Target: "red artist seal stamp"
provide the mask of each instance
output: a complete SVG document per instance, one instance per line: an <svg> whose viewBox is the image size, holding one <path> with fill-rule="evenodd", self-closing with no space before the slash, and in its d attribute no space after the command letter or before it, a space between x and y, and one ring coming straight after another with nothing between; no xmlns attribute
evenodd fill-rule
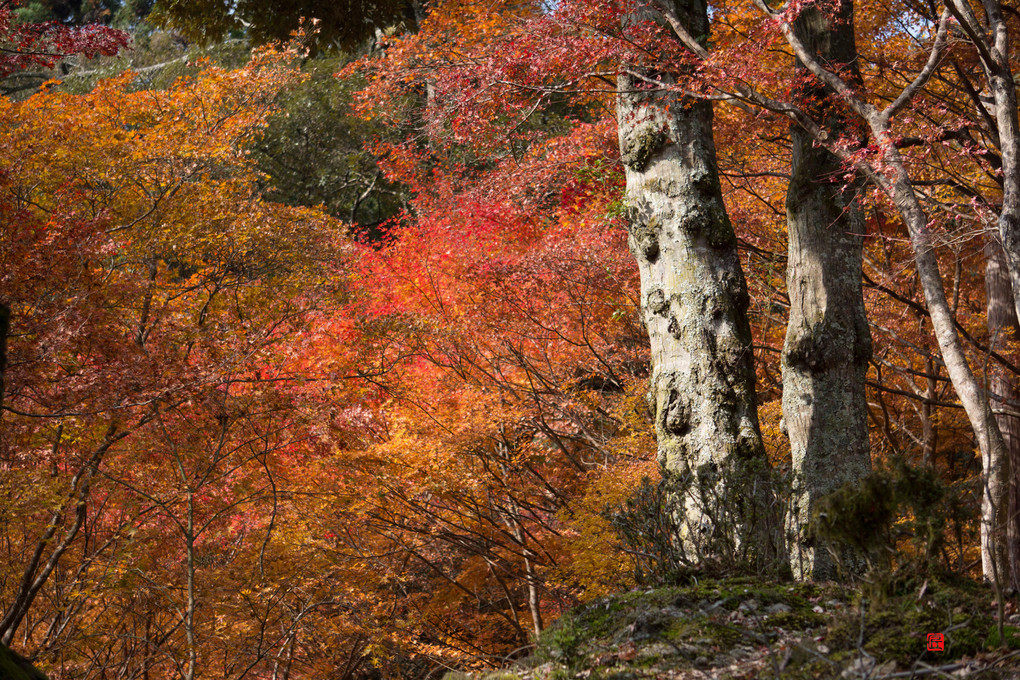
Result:
<svg viewBox="0 0 1020 680"><path fill-rule="evenodd" d="M927 651L936 651L940 652L944 651L944 635L941 633L929 633L927 636Z"/></svg>

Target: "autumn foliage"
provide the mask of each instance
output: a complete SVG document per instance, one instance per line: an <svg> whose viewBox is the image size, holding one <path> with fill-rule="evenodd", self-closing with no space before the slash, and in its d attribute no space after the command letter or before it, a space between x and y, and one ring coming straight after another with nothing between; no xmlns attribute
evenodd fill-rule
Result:
<svg viewBox="0 0 1020 680"><path fill-rule="evenodd" d="M54 83L24 101L0 100L0 303L10 308L0 445L0 639L30 656L54 678L421 678L441 667L483 668L528 651L540 631L572 604L634 585L634 559L622 547L611 520L644 479L659 480L646 391L648 360L635 268L628 248L614 97L621 63L687 74L683 87L717 99L715 136L723 187L750 292L760 421L771 462L782 472L791 464L781 421L780 359L788 300L784 288L788 121L739 94L749 81L775 102L790 99L790 56L772 21L744 3L718 6L710 59L699 61L655 24L627 25L627 3L446 0L432 5L415 33L380 36L378 48L337 74L366 82L350 113L386 131L363 141L383 177L412 198L376 239L314 207L272 202L273 177L260 173L251 150L303 80L297 48L257 49L243 69L209 65L165 90L141 89L131 71L104 81L88 94L71 95ZM867 188L864 281L875 352L867 378L873 459L898 456L933 467L976 509L980 469L971 432L939 357L903 225L886 195ZM1014 347L989 333L985 309L984 228L1000 195L993 140L978 133L964 78L977 64L962 47L944 72L896 122L905 156L924 193L946 286L973 365L1015 374ZM909 4L862 4L856 18L864 89L879 100L925 62L901 17L927 29L930 18ZM124 46L122 37L101 29L18 28L0 6L0 30L19 51L0 65L0 75L68 53L102 53ZM973 571L978 549L974 522L966 523L941 557L949 568ZM870 141L851 152L875 160Z"/></svg>

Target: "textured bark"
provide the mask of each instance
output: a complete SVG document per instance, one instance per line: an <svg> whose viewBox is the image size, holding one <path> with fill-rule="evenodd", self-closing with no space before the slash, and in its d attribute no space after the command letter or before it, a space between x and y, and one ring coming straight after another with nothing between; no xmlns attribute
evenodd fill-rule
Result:
<svg viewBox="0 0 1020 680"><path fill-rule="evenodd" d="M1003 195L998 218L998 227L1012 285L1014 312L1020 313L1020 120L1018 116L1016 86L1010 63L1010 37L1001 2L997 0L983 0L988 31L987 35L966 4L958 0L953 3L958 9L958 18L975 27L983 39L982 62L992 97L998 147L1000 151Z"/></svg>
<svg viewBox="0 0 1020 680"><path fill-rule="evenodd" d="M1018 394L1006 369L998 365L990 364L988 381L992 404L1005 446L1006 459L1002 464L1008 471L1008 489L1006 532L1007 578L1003 581L1015 589L1020 589L1020 508L1020 479L1016 473L1020 468L1020 417L1015 416ZM1004 253L998 241L991 240L985 245L986 265L985 275L987 302L987 318L991 349L1013 360L1017 352L1009 345L1020 338L1020 325L1014 304L1014 292Z"/></svg>
<svg viewBox="0 0 1020 680"><path fill-rule="evenodd" d="M861 271L864 223L855 198L860 183L846 180L843 165L835 155L815 144L813 137L797 124L792 127L792 174L786 201L788 233L787 287L790 300L790 312L782 359L783 381L783 414L791 446L796 487L790 519L796 538L790 552L795 577L822 580L836 577L836 566L828 550L812 544L806 529L817 500L848 482L856 481L871 471L864 378L871 353L871 339L863 299ZM803 11L793 27L800 39L823 63L852 64L855 60L852 2L841 2L836 16L827 16L813 6ZM837 136L851 133L849 115L832 92L804 73L806 69L798 61L795 74L807 84L795 91L796 103ZM847 554L840 557L845 568L855 570L862 565L858 556Z"/></svg>
<svg viewBox="0 0 1020 680"><path fill-rule="evenodd" d="M665 477L683 495L682 544L692 561L709 556L737 556L763 566L772 566L781 554L779 524L769 490L767 462L757 420L750 329L746 313L748 296L736 249L736 238L722 201L712 130L713 111L709 102L692 100L667 87L675 80L669 74L636 71L620 76L618 103L619 141L626 172L630 246L640 268L642 309L651 344L652 364L650 399L653 403L659 460ZM700 0L682 0L671 7L693 35L704 36L708 33L707 8ZM649 87L645 78L659 79L666 88ZM632 18L659 18L650 9Z"/></svg>

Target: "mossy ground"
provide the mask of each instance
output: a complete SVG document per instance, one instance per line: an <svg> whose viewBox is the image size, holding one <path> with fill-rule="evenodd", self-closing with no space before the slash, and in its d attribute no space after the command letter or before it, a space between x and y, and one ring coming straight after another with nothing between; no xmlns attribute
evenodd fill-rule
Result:
<svg viewBox="0 0 1020 680"><path fill-rule="evenodd" d="M999 647L992 590L974 582L924 583L920 588L868 601L856 590L833 584L764 583L749 578L701 582L695 586L634 591L596 600L569 612L544 632L532 657L494 673L455 676L488 680L550 680L572 678L615 680L646 678L830 678L865 679L925 677L1020 678L1020 616L1005 627L1006 645ZM943 633L944 652L927 651L927 633Z"/></svg>

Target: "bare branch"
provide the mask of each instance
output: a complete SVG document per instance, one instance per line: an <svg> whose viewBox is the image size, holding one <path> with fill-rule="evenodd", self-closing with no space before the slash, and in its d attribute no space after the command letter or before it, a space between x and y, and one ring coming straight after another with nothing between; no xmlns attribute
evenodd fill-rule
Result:
<svg viewBox="0 0 1020 680"><path fill-rule="evenodd" d="M880 113L883 120L887 121L913 98L922 87L928 82L939 66L946 51L947 45L948 23L950 16L948 5L941 13L934 43L926 63L915 79L902 91L898 97Z"/></svg>

